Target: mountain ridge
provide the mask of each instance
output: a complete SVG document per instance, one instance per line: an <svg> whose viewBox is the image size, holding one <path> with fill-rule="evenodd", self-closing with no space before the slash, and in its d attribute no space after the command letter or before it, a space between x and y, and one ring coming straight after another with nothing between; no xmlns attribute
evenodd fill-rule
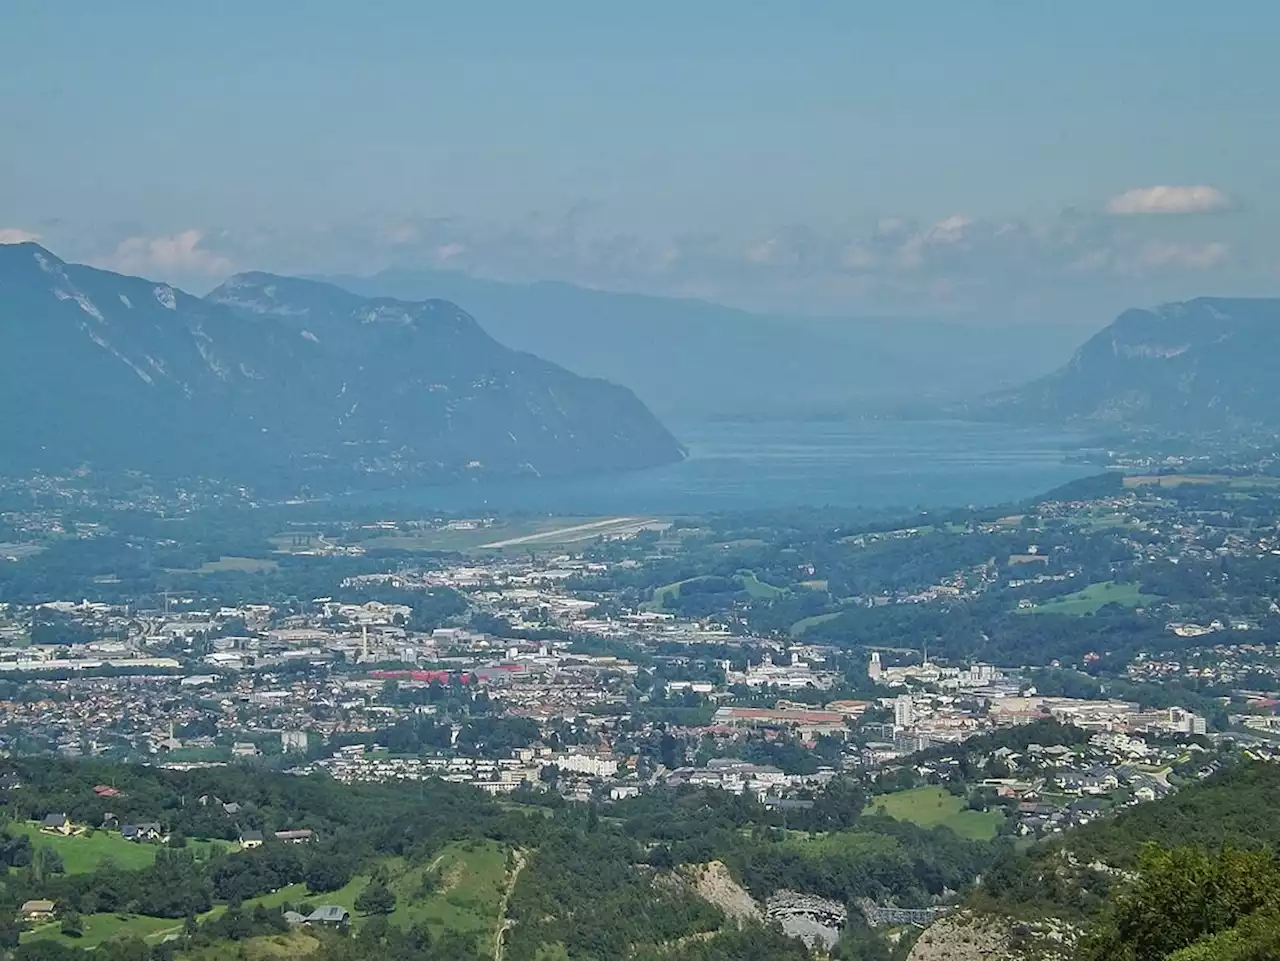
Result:
<svg viewBox="0 0 1280 961"><path fill-rule="evenodd" d="M1275 365L1280 359L1280 299L1202 297L1149 308L1125 310L1106 328L1085 342L1065 365L1054 372L1013 389L990 393L963 407L963 412L984 418L1043 423L1203 431L1247 429L1280 424L1280 406L1271 387Z"/></svg>
<svg viewBox="0 0 1280 961"><path fill-rule="evenodd" d="M536 474L544 476L648 467L683 457L679 443L626 388L578 376L541 358L507 348L489 336L471 315L445 300L419 304L362 298L332 287L263 274L238 275L207 298L195 297L173 286L63 261L35 243L0 246L0 402L25 413L0 431L11 466L96 464L122 468L245 476L330 474L354 482L376 473L409 480ZM296 323L301 316L317 330Z"/></svg>
<svg viewBox="0 0 1280 961"><path fill-rule="evenodd" d="M364 295L386 295L411 299L446 297L485 317L488 329L507 345L536 352L579 372L630 386L661 417L690 420L729 417L799 417L889 413L968 397L996 386L1013 386L1029 374L1047 373L1069 355L1083 337L1080 329L1056 326L994 328L923 319L794 317L752 312L704 300L590 289L559 281L521 283L485 279L451 271L397 268L362 277L350 275L317 278Z"/></svg>

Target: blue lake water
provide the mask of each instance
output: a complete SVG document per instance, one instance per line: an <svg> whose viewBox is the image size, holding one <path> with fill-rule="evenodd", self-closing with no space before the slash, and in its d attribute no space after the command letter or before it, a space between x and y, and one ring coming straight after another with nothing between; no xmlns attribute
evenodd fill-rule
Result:
<svg viewBox="0 0 1280 961"><path fill-rule="evenodd" d="M578 514L670 514L818 506L928 508L996 504L1028 497L1073 479L1097 472L1097 468L1065 463L1065 455L1078 446L1078 437L968 422L842 422L695 423L669 425L690 453L684 462L627 474L552 481L528 481L424 487L377 495L377 499L444 511L548 512Z"/></svg>

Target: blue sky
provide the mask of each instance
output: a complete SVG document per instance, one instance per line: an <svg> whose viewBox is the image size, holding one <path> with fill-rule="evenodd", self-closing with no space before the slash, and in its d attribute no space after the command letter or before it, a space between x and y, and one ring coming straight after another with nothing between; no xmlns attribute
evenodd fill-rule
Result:
<svg viewBox="0 0 1280 961"><path fill-rule="evenodd" d="M1123 305L1198 294L1280 293L1279 65L1280 6L1263 2L887 3L742 4L725 2L618 4L563 2L187 3L122 1L108 5L11 4L0 32L0 239L35 235L61 255L206 288L231 270L367 271L390 265L435 266L515 279L557 278L606 287L698 295L762 309L1098 322Z"/></svg>

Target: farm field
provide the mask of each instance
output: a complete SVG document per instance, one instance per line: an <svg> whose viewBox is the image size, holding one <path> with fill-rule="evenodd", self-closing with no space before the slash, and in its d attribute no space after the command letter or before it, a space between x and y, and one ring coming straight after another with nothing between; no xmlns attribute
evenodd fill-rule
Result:
<svg viewBox="0 0 1280 961"><path fill-rule="evenodd" d="M234 572L249 573L265 573L274 571L279 567L279 563L275 560L246 557L224 556L215 561L207 562L197 569L195 573L206 574Z"/></svg>
<svg viewBox="0 0 1280 961"><path fill-rule="evenodd" d="M875 814L882 806L888 816L926 828L945 827L962 837L974 840L988 840L995 837L1003 816L999 811L982 812L968 810L965 798L953 796L941 787L921 787L873 798L866 810L865 814Z"/></svg>
<svg viewBox="0 0 1280 961"><path fill-rule="evenodd" d="M437 935L447 930L475 936L482 945L495 935L508 881L508 849L494 842L459 842L448 846L429 863L409 867L402 859L385 859L382 864L398 902L388 921L404 928L423 922ZM79 938L64 938L57 919L23 934L23 941L50 940L87 949L114 939L136 937L153 944L182 930L182 920L125 914L104 913L83 916L84 935ZM285 904L338 905L348 909L357 927L362 920L354 904L371 877L359 874L339 890L323 893L311 892L305 884L294 884L243 902L245 911L255 907L278 908ZM281 950L314 947L314 941L296 933L286 936L253 939L259 956L266 958L281 956ZM227 906L221 903L200 917L201 922L224 914ZM194 956L203 959L221 958L218 945ZM148 846L119 842L141 850L148 850Z"/></svg>
<svg viewBox="0 0 1280 961"><path fill-rule="evenodd" d="M841 612L836 611L812 616L800 620L791 625L789 629L789 635L794 638L799 638L810 628L815 627L832 620L840 616Z"/></svg>
<svg viewBox="0 0 1280 961"><path fill-rule="evenodd" d="M56 941L64 945L88 949L94 948L106 941L135 937L154 943L166 934L180 932L183 924L181 920L124 914L103 913L83 916L83 936L69 939L61 934L61 922L56 920L23 933L20 940L24 943L32 941Z"/></svg>
<svg viewBox="0 0 1280 961"><path fill-rule="evenodd" d="M754 598L772 598L787 592L783 589L760 581L753 571L743 570L732 576L741 583L740 589ZM668 597L677 596L684 585L710 579L711 575L702 575L667 584L655 588L646 606L648 610L663 611Z"/></svg>
<svg viewBox="0 0 1280 961"><path fill-rule="evenodd" d="M67 874L91 873L108 859L125 870L134 870L148 867L154 862L159 846L154 844L137 843L123 839L118 832L98 830L94 832L68 836L44 833L35 822L12 822L9 826L10 831L27 835L34 847L48 846L58 853ZM206 857L213 847L218 846L231 850L239 846L227 841L189 840L187 849L194 852L198 858Z"/></svg>
<svg viewBox="0 0 1280 961"><path fill-rule="evenodd" d="M1127 607L1135 607L1157 600L1155 596L1142 593L1137 583L1102 582L1087 586L1081 590L1020 611L1027 614L1052 613L1079 616L1093 614L1109 603Z"/></svg>
<svg viewBox="0 0 1280 961"><path fill-rule="evenodd" d="M256 937L237 943L221 943L198 949L183 955L183 961L296 961L313 953L320 944L319 940L307 931L293 930L286 934Z"/></svg>
<svg viewBox="0 0 1280 961"><path fill-rule="evenodd" d="M43 833L37 824L30 822L15 822L10 825L11 832L28 835L34 848L50 847L59 855L67 874L90 873L105 861L110 860L123 869L130 870L148 867L154 862L158 848L153 845L126 841L117 832L97 831L92 834L65 836Z"/></svg>
<svg viewBox="0 0 1280 961"><path fill-rule="evenodd" d="M1128 475L1123 480L1123 487L1130 488L1149 486L1156 486L1169 488L1188 485L1208 485L1221 484L1240 489L1255 488L1272 488L1280 486L1280 478L1267 476L1238 476L1223 474L1174 474L1172 475Z"/></svg>
<svg viewBox="0 0 1280 961"><path fill-rule="evenodd" d="M743 589L754 598L761 599L769 599L787 593L784 589L763 582L758 579L754 572L748 571L743 571L738 574L743 583Z"/></svg>
<svg viewBox="0 0 1280 961"><path fill-rule="evenodd" d="M865 858L887 855L900 847L899 842L891 836L857 831L840 831L831 833L808 834L797 832L789 834L785 843L789 847L807 856L820 856L837 855L849 858Z"/></svg>

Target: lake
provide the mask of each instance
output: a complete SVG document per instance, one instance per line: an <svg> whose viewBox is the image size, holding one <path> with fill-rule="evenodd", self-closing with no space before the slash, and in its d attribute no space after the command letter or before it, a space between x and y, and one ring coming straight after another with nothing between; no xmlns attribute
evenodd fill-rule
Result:
<svg viewBox="0 0 1280 961"><path fill-rule="evenodd" d="M533 480L424 487L377 495L376 499L441 511L537 512L586 515L631 514L664 515L809 506L937 508L1004 503L1034 495L1099 469L1065 462L1065 455L1079 446L1079 437L969 422L860 421L856 422L707 422L669 425L690 453L684 462L627 474L552 481Z"/></svg>

